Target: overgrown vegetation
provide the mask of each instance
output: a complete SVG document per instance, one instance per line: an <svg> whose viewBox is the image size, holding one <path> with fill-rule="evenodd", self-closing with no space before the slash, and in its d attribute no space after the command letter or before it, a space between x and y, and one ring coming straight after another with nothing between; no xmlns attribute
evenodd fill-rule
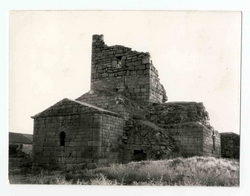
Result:
<svg viewBox="0 0 250 196"><path fill-rule="evenodd" d="M69 171L42 171L38 174L27 174L26 176L18 175L10 175L10 183L41 184L71 184L94 185L151 185L162 186L239 186L239 161L232 159L221 159L210 157L194 157L190 158L177 158L168 160L133 162L126 164L114 164L107 167L101 167L94 169L76 169Z"/></svg>

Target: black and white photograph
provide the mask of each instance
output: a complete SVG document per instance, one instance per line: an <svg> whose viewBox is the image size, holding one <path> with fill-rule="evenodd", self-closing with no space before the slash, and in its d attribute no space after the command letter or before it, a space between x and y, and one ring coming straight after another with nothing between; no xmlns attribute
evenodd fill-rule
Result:
<svg viewBox="0 0 250 196"><path fill-rule="evenodd" d="M238 11L86 11L36 11L14 10L9 12L9 128L8 175L10 184L90 185L157 186L179 186L240 187L240 123L242 12Z"/></svg>

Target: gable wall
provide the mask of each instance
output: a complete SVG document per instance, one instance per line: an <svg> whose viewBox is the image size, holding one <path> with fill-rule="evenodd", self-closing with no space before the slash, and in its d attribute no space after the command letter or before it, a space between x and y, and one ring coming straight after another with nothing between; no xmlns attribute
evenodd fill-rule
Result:
<svg viewBox="0 0 250 196"><path fill-rule="evenodd" d="M66 106L71 104L67 103L57 105L44 112L41 116L34 119L34 144L33 149L34 165L53 166L64 167L68 164L87 163L93 163L98 162L102 163L113 162L118 162L120 157L119 151L117 151L118 141L122 136L124 119L116 115L104 113L97 111L92 111L85 107L85 113L78 113L76 112L82 111L82 106L76 107L75 103L72 104L72 108L68 111ZM66 133L65 146L60 146L60 134L62 131ZM71 113L74 107L76 113L75 113ZM69 111L69 114L64 112Z"/></svg>
<svg viewBox="0 0 250 196"><path fill-rule="evenodd" d="M98 138L94 138L93 132L97 129L98 130L100 126L99 122L92 113L87 114L82 114L63 116L53 116L42 118L38 118L34 120L34 138L33 151L34 161L35 165L44 165L49 166L54 165L59 166L63 166L68 163L79 163L83 161L88 162L92 162L92 154L90 153L92 150L93 139L99 140ZM59 134L63 131L66 133L65 146L60 146L60 141Z"/></svg>

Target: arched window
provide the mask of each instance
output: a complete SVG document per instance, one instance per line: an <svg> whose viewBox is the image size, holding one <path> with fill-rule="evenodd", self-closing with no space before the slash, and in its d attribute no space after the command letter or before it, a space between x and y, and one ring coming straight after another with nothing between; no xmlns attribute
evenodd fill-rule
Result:
<svg viewBox="0 0 250 196"><path fill-rule="evenodd" d="M66 134L64 131L59 134L60 140L60 146L65 146L65 142Z"/></svg>

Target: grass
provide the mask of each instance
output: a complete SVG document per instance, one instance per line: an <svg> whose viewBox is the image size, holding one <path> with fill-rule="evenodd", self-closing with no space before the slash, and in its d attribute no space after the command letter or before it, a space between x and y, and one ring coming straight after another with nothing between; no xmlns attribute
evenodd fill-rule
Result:
<svg viewBox="0 0 250 196"><path fill-rule="evenodd" d="M84 169L78 169L71 171L53 171L49 173L48 170L37 175L27 174L30 176L26 176L29 180L23 183L34 184L72 184L95 185L127 185L170 186L239 186L239 161L232 159L225 159L210 157L193 157L191 158L177 158L169 160L150 161L132 162L128 164L113 164L108 167L102 167L90 170ZM22 180L15 175L10 178L10 183L16 183Z"/></svg>

